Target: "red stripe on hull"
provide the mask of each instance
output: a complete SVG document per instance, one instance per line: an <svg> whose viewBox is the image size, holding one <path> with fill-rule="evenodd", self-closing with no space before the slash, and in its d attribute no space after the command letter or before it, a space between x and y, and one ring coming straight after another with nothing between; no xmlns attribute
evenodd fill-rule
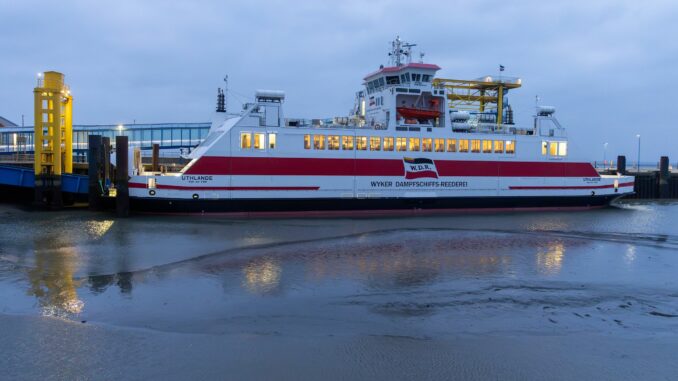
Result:
<svg viewBox="0 0 678 381"><path fill-rule="evenodd" d="M309 190L314 191L320 188L316 186L297 186L293 187L273 186L268 187L264 186L235 186L213 187L204 187L184 186L157 184L155 189L184 190L191 190L198 191L213 190L236 191L302 191ZM138 183L129 183L129 188L143 189L147 188L146 184Z"/></svg>
<svg viewBox="0 0 678 381"><path fill-rule="evenodd" d="M608 185L574 186L509 186L509 189L514 190L569 190L592 189L601 189L614 188L614 184L606 184ZM631 182L623 183L618 185L619 188L624 187L633 187L635 183Z"/></svg>
<svg viewBox="0 0 678 381"><path fill-rule="evenodd" d="M321 158L225 157L203 156L184 173L199 175L257 175L290 176L404 176L405 172L402 160L398 159L355 159ZM488 161L434 160L439 176L463 177L599 177L598 173L590 163L549 162L510 162Z"/></svg>

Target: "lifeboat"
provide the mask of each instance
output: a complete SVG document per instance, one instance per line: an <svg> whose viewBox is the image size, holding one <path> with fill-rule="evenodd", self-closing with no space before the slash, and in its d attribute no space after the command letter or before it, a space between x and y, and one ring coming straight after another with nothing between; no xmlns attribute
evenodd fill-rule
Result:
<svg viewBox="0 0 678 381"><path fill-rule="evenodd" d="M405 107L397 107L397 112L405 118L424 119L432 119L436 118L440 116L440 111L428 109L424 109Z"/></svg>

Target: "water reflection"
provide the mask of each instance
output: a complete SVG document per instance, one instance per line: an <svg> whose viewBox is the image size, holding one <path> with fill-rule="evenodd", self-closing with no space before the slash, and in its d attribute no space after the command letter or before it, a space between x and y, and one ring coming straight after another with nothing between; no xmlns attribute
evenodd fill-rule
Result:
<svg viewBox="0 0 678 381"><path fill-rule="evenodd" d="M85 228L88 234L93 238L97 239L101 238L110 230L114 223L114 220L92 220L85 222Z"/></svg>
<svg viewBox="0 0 678 381"><path fill-rule="evenodd" d="M263 258L263 259L251 261L243 268L244 279L243 284L247 290L253 293L260 294L264 294L269 293L277 288L280 283L281 277L282 269L278 262L269 258Z"/></svg>
<svg viewBox="0 0 678 381"><path fill-rule="evenodd" d="M28 294L37 297L43 315L64 317L82 312L85 303L78 298L77 289L80 285L79 281L73 280L77 261L77 251L72 248L63 248L55 251L49 251L37 250L35 254L35 266L27 272L30 284Z"/></svg>
<svg viewBox="0 0 678 381"><path fill-rule="evenodd" d="M561 270L565 251L565 247L562 241L558 240L547 243L546 247L539 247L536 257L536 264L538 272L545 275L557 275Z"/></svg>

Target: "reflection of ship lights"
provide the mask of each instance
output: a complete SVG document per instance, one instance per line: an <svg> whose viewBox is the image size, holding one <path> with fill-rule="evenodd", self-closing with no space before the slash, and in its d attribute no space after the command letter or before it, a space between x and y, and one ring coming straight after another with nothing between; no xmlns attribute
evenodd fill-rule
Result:
<svg viewBox="0 0 678 381"><path fill-rule="evenodd" d="M540 273L550 275L554 275L560 272L565 250L563 243L558 241L554 241L549 243L545 251L539 250L537 254L537 268Z"/></svg>
<svg viewBox="0 0 678 381"><path fill-rule="evenodd" d="M100 238L111 228L114 223L114 220L104 220L102 221L88 221L86 224L87 232L95 238Z"/></svg>
<svg viewBox="0 0 678 381"><path fill-rule="evenodd" d="M253 262L247 265L243 270L245 278L244 283L245 287L250 291L256 293L263 293L271 290L279 284L282 269L277 263L269 259L261 261Z"/></svg>

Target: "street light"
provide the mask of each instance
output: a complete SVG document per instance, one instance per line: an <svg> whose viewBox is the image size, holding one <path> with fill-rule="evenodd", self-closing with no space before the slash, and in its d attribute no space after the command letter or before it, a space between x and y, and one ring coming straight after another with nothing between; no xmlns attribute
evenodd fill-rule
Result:
<svg viewBox="0 0 678 381"><path fill-rule="evenodd" d="M122 133L124 126L121 124L120 124L116 127L118 127L118 130L120 134Z"/></svg>
<svg viewBox="0 0 678 381"><path fill-rule="evenodd" d="M638 173L640 170L640 153L641 139L641 135L637 133L636 137L638 140L637 159L637 167Z"/></svg>
<svg viewBox="0 0 678 381"><path fill-rule="evenodd" d="M608 145L608 144L606 141L603 146L604 146L603 162L604 168L606 165L606 152Z"/></svg>

